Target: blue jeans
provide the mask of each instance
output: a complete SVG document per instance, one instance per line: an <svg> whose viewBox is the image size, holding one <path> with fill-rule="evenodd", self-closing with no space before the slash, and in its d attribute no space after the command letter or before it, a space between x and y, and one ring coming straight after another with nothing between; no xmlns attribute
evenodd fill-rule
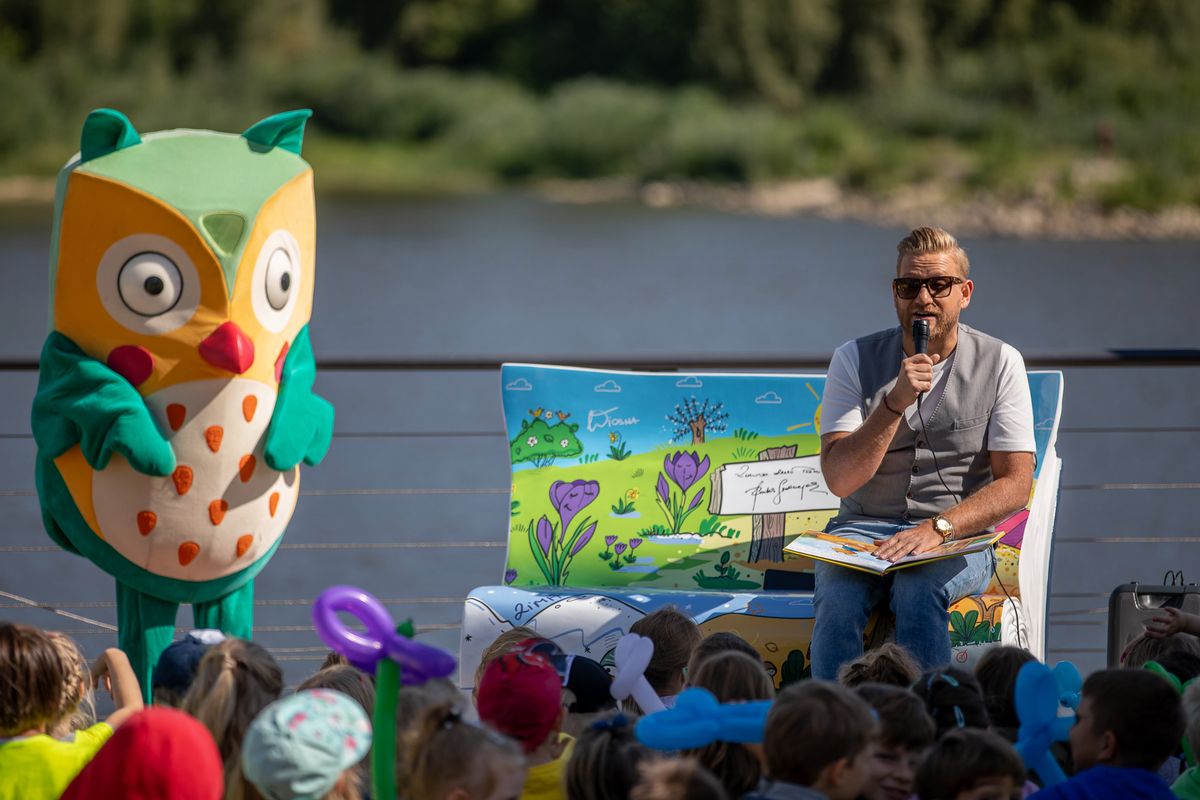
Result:
<svg viewBox="0 0 1200 800"><path fill-rule="evenodd" d="M840 666L863 655L864 629L874 608L886 597L896 618L895 641L911 653L924 670L949 664L951 653L948 625L948 606L965 596L981 592L986 586L994 568L995 558L992 549L901 569L882 577L820 561L816 562L814 595L815 621L811 646L812 677L834 681ZM915 525L909 522L869 521L830 525L826 531L865 542L878 542Z"/></svg>

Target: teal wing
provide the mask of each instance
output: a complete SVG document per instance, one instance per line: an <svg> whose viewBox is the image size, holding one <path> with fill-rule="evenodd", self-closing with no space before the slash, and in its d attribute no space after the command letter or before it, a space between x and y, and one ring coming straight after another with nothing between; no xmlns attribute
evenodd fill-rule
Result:
<svg viewBox="0 0 1200 800"><path fill-rule="evenodd" d="M88 356L66 336L52 331L44 345L39 364L39 382L33 405L31 423L39 457L54 460L78 443L86 460L94 469L101 470L107 466L113 453L121 453L138 472L158 476L170 475L176 467L175 455L169 443L159 430L144 400L127 380L102 363Z"/></svg>
<svg viewBox="0 0 1200 800"><path fill-rule="evenodd" d="M267 432L264 453L267 464L273 469L283 471L293 468L301 461L311 466L320 463L331 444L335 409L328 401L312 392L316 371L307 325L299 333L289 349L282 371L279 394Z"/></svg>

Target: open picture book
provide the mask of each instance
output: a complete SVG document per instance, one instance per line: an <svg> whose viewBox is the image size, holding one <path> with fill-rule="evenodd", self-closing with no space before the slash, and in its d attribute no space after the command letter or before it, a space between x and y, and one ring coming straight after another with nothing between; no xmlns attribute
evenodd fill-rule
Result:
<svg viewBox="0 0 1200 800"><path fill-rule="evenodd" d="M970 537L952 540L923 553L910 555L893 562L878 558L873 554L880 543L866 543L833 534L818 532L803 532L784 548L786 552L881 575L895 570L942 559L982 551L992 546L1004 536L1004 532L989 532Z"/></svg>

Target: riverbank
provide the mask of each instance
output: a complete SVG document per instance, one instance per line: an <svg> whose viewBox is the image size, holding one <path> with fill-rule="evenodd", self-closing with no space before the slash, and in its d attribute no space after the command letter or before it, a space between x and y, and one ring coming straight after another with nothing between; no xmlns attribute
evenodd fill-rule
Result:
<svg viewBox="0 0 1200 800"><path fill-rule="evenodd" d="M620 178L588 180L548 180L527 184L531 190L554 202L573 204L639 203L651 208L705 207L733 213L778 217L811 216L837 220L855 220L875 225L905 228L934 223L962 235L985 235L1046 240L1200 240L1200 208L1189 206L1170 207L1153 212L1121 207L1108 212L1094 204L1068 204L1045 197L1006 202L983 190L966 199L945 184L935 182L905 186L882 195L848 189L829 178L776 182L753 186L685 181L640 181ZM374 194L382 197L476 193L500 189L500 185L479 176L443 174L436 182L410 172L389 175L377 170L365 169L321 178L322 190L330 195ZM0 179L0 206L49 206L55 197L53 179L15 175Z"/></svg>

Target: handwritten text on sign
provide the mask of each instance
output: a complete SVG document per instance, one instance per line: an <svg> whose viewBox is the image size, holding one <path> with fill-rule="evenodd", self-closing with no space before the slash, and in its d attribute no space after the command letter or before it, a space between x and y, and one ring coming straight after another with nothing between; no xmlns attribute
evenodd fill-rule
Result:
<svg viewBox="0 0 1200 800"><path fill-rule="evenodd" d="M819 467L819 456L812 456L779 460L727 463L718 470L720 490L719 514L768 514L836 508L839 502L826 485Z"/></svg>

